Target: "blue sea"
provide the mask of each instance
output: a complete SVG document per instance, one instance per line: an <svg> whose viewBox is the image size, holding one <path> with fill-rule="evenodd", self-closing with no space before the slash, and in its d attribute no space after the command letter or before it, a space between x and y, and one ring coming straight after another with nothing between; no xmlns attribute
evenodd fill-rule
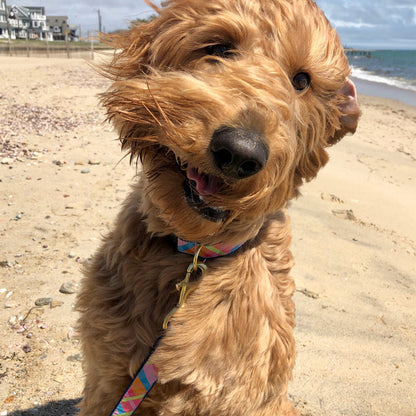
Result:
<svg viewBox="0 0 416 416"><path fill-rule="evenodd" d="M369 55L359 56L349 56L349 61L352 68L352 76L357 86L358 91L364 94L373 95L396 99L411 105L416 106L416 50L377 50L369 51Z"/></svg>

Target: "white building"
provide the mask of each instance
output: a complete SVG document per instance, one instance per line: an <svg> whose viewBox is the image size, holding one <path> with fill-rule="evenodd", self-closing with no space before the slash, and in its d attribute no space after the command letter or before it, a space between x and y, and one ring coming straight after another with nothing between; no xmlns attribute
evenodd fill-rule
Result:
<svg viewBox="0 0 416 416"><path fill-rule="evenodd" d="M53 35L46 21L45 7L36 7L30 6L26 7L13 5L11 6L6 6L5 0L0 0L0 38L8 38L9 34L8 33L10 30L10 39L31 39L48 40L53 41Z"/></svg>
<svg viewBox="0 0 416 416"><path fill-rule="evenodd" d="M6 4L4 0L0 0L0 39L8 37L6 11Z"/></svg>

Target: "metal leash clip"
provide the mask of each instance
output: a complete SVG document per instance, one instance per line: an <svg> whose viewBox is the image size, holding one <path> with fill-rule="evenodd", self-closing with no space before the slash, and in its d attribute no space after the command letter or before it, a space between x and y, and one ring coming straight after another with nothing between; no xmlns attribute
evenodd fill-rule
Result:
<svg viewBox="0 0 416 416"><path fill-rule="evenodd" d="M177 304L166 316L163 323L163 329L165 330L168 328L169 322L172 317L177 310L183 307L190 293L196 289L197 285L197 281L207 269L207 266L203 263L198 263L198 259L202 246L200 246L194 255L193 262L188 266L185 278L180 282L176 284L176 289L179 293L180 291L179 300ZM191 280L194 274L198 272L198 270L202 273L198 276L196 276Z"/></svg>

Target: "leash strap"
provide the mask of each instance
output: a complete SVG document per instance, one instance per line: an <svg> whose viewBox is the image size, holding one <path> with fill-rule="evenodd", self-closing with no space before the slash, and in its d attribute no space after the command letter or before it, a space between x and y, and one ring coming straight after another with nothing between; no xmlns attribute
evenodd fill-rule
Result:
<svg viewBox="0 0 416 416"><path fill-rule="evenodd" d="M110 416L131 416L140 405L152 388L156 382L158 377L158 369L152 362L152 358L160 339L160 337L154 345L149 355L134 377L131 383L126 390L120 400L111 413Z"/></svg>

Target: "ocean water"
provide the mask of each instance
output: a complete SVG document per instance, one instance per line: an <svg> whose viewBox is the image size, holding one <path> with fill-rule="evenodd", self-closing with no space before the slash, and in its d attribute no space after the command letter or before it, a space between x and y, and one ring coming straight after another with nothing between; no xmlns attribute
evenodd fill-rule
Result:
<svg viewBox="0 0 416 416"><path fill-rule="evenodd" d="M352 76L357 79L373 82L411 91L416 93L416 50L378 50L374 51L369 51L371 56L349 56L349 61L352 68Z"/></svg>

